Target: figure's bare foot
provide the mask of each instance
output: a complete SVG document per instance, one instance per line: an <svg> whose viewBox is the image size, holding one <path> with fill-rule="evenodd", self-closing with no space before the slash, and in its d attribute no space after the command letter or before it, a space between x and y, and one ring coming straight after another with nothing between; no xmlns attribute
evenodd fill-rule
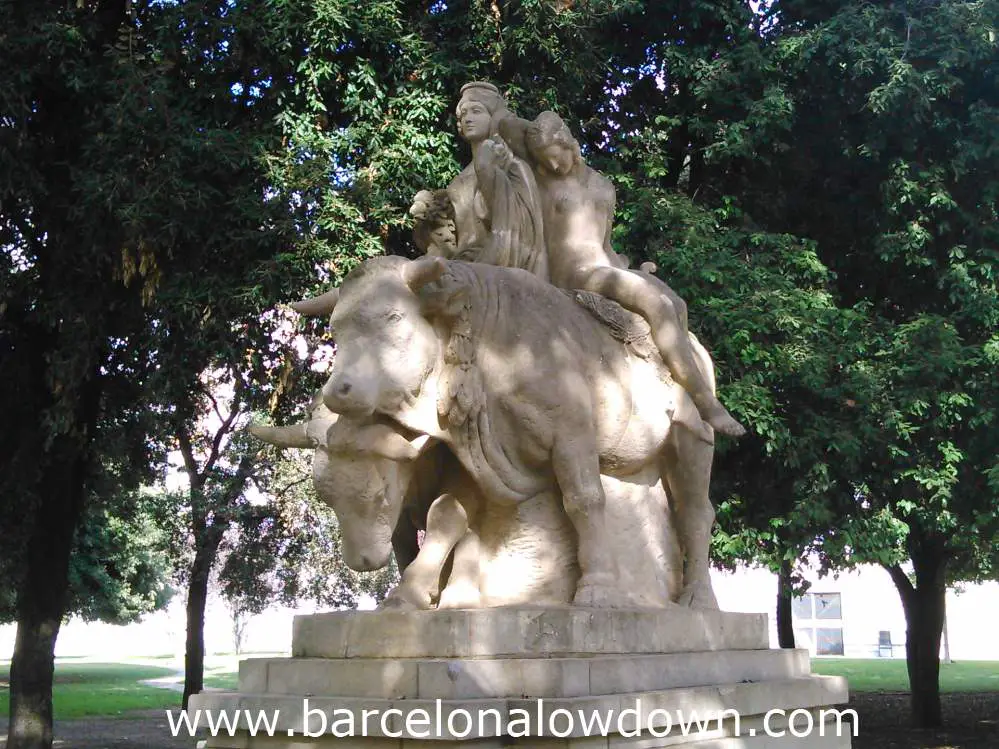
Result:
<svg viewBox="0 0 999 749"><path fill-rule="evenodd" d="M718 433L737 438L743 436L746 432L745 427L735 420L731 415L717 399L713 397L706 403L698 403L695 398L695 403L702 418Z"/></svg>
<svg viewBox="0 0 999 749"><path fill-rule="evenodd" d="M729 436L737 438L742 436L746 433L746 429L728 413L726 412L722 414L714 414L707 419L708 422L715 431Z"/></svg>

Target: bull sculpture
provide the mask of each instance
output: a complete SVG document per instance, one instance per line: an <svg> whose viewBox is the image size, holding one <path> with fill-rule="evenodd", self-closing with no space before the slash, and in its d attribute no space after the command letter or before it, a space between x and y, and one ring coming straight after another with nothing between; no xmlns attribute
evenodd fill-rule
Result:
<svg viewBox="0 0 999 749"><path fill-rule="evenodd" d="M557 498L547 495L515 507L505 506L486 511L474 484L442 443L429 442L426 436L407 437L383 423L334 415L319 398L313 400L307 421L293 426L250 426L249 431L259 439L282 448L314 449L313 478L318 497L335 512L342 529L345 561L353 569L366 572L386 566L393 551L403 577L382 604L387 608L460 608L519 603L565 604L571 600L577 577L574 540ZM507 561L515 555L520 557L520 574L511 590ZM427 532L421 548L415 547L417 529Z"/></svg>
<svg viewBox="0 0 999 749"><path fill-rule="evenodd" d="M406 495L423 456L440 444L461 468L449 469L434 491L443 518L460 518L442 548L454 540L456 565L482 552L482 544L462 541L501 525L500 516L516 518L506 538L493 543L490 558L513 570L517 535L530 529L529 507L572 526L561 545L574 544L580 575L571 598L575 605L613 607L669 604L670 600L716 609L708 575L708 543L714 512L707 496L713 448L681 388L669 381L657 356L642 352L569 295L522 270L426 257L412 262L395 256L369 259L349 274L340 289L296 306L304 314L331 314L331 331L338 348L333 370L321 393L324 407L352 423L377 427L385 440L368 440L368 444L395 443L398 449L381 450L375 458L395 465L396 486ZM379 555L348 555L348 564L388 562L383 530ZM406 570L401 598L421 607L429 605L432 596L407 588ZM480 605L517 601L517 595L484 596L480 569ZM677 566L673 521L684 557L681 587ZM439 548L425 566L415 562L416 569L438 570ZM370 490L348 500L356 506L372 501ZM707 375L711 372L706 352L698 346ZM429 513L426 547L434 547ZM469 595L455 596L461 605L470 605ZM550 576L563 582L572 572ZM443 485L449 475L459 486Z"/></svg>

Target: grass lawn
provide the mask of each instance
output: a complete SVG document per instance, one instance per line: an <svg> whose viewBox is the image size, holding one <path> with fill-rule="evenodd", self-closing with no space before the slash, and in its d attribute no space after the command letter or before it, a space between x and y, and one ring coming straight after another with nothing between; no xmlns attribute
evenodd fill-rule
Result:
<svg viewBox="0 0 999 749"><path fill-rule="evenodd" d="M905 659L867 659L813 658L812 663L812 672L828 675L840 675L848 678L851 692L909 692L909 686ZM999 692L999 661L966 661L947 664L941 663L940 679L941 693L969 692Z"/></svg>
<svg viewBox="0 0 999 749"><path fill-rule="evenodd" d="M214 673L206 673L204 680L204 686L207 688L214 688L230 690L236 690L237 686L237 672L218 672Z"/></svg>
<svg viewBox="0 0 999 749"><path fill-rule="evenodd" d="M180 695L169 690L138 684L140 680L160 677L174 673L174 669L121 663L70 662L57 662L53 690L54 716L57 720L90 716L118 716L130 710L178 707ZM0 717L7 717L9 710L9 662L0 662Z"/></svg>

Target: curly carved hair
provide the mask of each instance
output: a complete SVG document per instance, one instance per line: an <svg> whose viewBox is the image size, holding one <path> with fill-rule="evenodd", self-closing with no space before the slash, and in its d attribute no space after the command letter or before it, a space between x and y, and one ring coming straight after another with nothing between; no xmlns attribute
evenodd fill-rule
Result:
<svg viewBox="0 0 999 749"><path fill-rule="evenodd" d="M525 143L532 156L538 156L542 150L551 145L558 145L573 150L579 156L580 150L578 142L573 136L570 130L560 116L551 111L543 111L529 126L525 134Z"/></svg>

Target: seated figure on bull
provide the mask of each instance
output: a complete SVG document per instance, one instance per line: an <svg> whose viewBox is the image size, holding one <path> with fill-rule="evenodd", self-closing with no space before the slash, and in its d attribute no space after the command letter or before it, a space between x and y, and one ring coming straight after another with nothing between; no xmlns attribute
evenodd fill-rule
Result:
<svg viewBox="0 0 999 749"><path fill-rule="evenodd" d="M610 243L615 204L615 188L608 179L587 165L581 155L579 144L557 114L546 110L533 123L510 115L500 122L498 130L515 154L532 163L540 191L550 279L553 284L565 289L580 289L594 292L614 301L626 309L645 318L649 324L654 342L674 378L690 395L702 419L723 434L739 437L746 431L728 412L714 394L708 380L698 367L686 328L686 305L668 286L648 273L631 271L621 267Z"/></svg>
<svg viewBox="0 0 999 749"><path fill-rule="evenodd" d="M511 115L501 94L493 84L474 81L463 86L456 110L459 134L472 148L472 160L445 190L418 192L410 211L415 220L414 239L421 250L430 255L525 269L544 279L549 280L542 222L541 199L532 168L508 150L495 134L498 123Z"/></svg>
<svg viewBox="0 0 999 749"><path fill-rule="evenodd" d="M426 254L525 269L566 290L579 289L597 292L645 319L650 325L653 342L677 383L687 391L700 416L676 417L694 433L712 443L706 423L722 433L737 436L745 432L717 400L708 374L698 365L686 328L686 308L682 299L651 273L627 270L627 260L612 249L610 239L616 196L611 182L583 162L578 143L558 116L546 111L533 122L516 118L507 108L497 89L490 84L475 83L464 86L457 110L460 134L472 147L473 160L445 190L419 192L410 211L416 220L414 239ZM688 507L677 496L676 517L686 558L684 580L686 602L716 607L708 578L707 550L713 513L705 492L703 500Z"/></svg>

